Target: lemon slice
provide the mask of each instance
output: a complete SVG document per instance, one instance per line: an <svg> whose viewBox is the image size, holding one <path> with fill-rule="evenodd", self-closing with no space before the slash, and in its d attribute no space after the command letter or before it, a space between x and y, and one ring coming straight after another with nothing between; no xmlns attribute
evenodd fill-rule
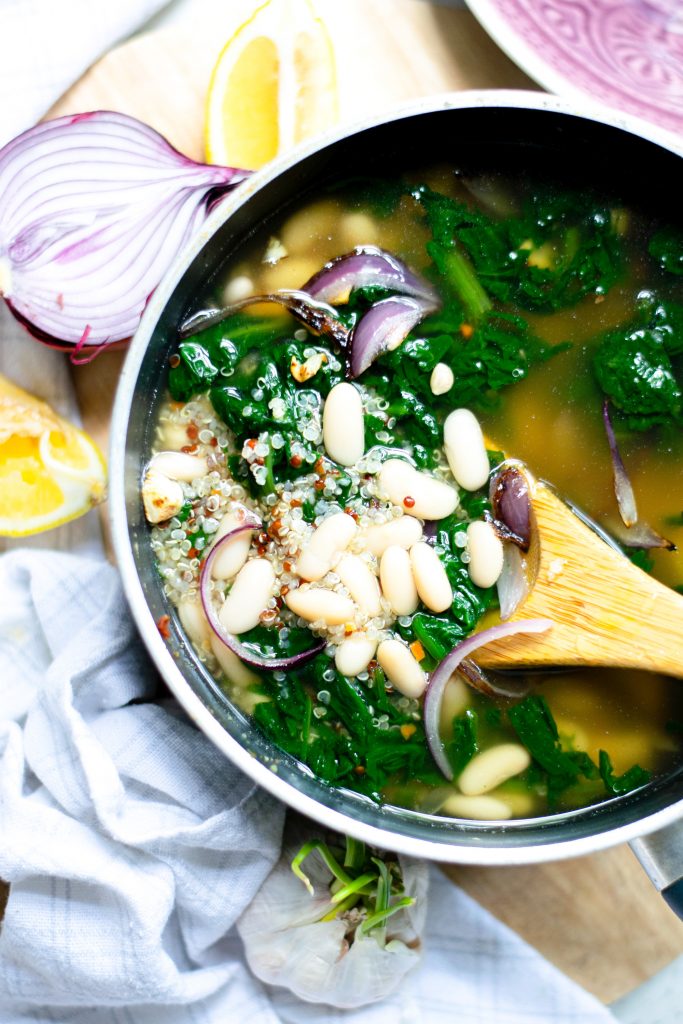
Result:
<svg viewBox="0 0 683 1024"><path fill-rule="evenodd" d="M103 458L93 441L83 432L60 417L45 403L19 388L0 374L0 536L24 536L49 529L83 514L105 497L106 471Z"/></svg>
<svg viewBox="0 0 683 1024"><path fill-rule="evenodd" d="M222 50L212 74L208 95L206 125L206 153L209 162L254 170L302 140L328 128L338 119L338 103L333 45L327 31L309 0L267 0L233 35Z"/></svg>

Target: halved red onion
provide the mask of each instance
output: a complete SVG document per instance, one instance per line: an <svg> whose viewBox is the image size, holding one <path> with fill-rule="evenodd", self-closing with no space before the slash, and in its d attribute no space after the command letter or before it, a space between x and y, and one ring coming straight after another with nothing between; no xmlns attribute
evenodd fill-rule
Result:
<svg viewBox="0 0 683 1024"><path fill-rule="evenodd" d="M491 479L490 494L494 519L502 523L511 532L502 539L511 540L523 550L528 551L531 539L531 528L532 514L528 480L520 466L514 463L505 463Z"/></svg>
<svg viewBox="0 0 683 1024"><path fill-rule="evenodd" d="M335 305L346 303L354 290L369 287L383 288L406 295L438 302L437 293L431 285L413 272L398 258L376 246L369 245L357 247L351 252L332 259L301 288L312 297Z"/></svg>
<svg viewBox="0 0 683 1024"><path fill-rule="evenodd" d="M127 115L108 111L97 111L44 122L23 133L0 150L0 292L15 315L38 339L57 346L95 348L129 337L136 329L147 301L175 256L205 218L211 204L251 172L196 163L179 153L157 131Z"/></svg>
<svg viewBox="0 0 683 1024"><path fill-rule="evenodd" d="M358 377L385 351L395 349L402 343L413 328L427 315L437 309L437 302L397 295L383 299L373 305L354 326L349 337L348 352L349 376L353 379Z"/></svg>
<svg viewBox="0 0 683 1024"><path fill-rule="evenodd" d="M245 516L244 521L219 539L212 547L201 568L199 584L201 602L210 627L218 639L247 665L267 671L274 671L296 667L306 663L323 650L326 642L320 640L307 650L287 658L268 658L257 655L234 635L225 630L211 601L210 587L212 567L217 556L227 542L244 531L262 528L262 520L254 513Z"/></svg>
<svg viewBox="0 0 683 1024"><path fill-rule="evenodd" d="M609 400L605 399L603 405L603 420L611 457L615 495L620 515L626 529L618 532L618 538L625 546L644 549L663 548L674 550L676 546L647 524L639 521L635 494L619 450L609 411Z"/></svg>
<svg viewBox="0 0 683 1024"><path fill-rule="evenodd" d="M519 634L542 633L552 628L553 624L550 619L539 618L499 624L469 637L456 646L432 671L425 694L423 716L426 736L430 751L437 765L447 779L453 780L453 774L439 730L441 707L444 693L447 683L462 661L476 650L494 641Z"/></svg>
<svg viewBox="0 0 683 1024"><path fill-rule="evenodd" d="M349 331L338 319L335 310L326 303L313 300L305 291L283 289L276 292L249 296L220 309L203 310L184 321L179 328L179 337L186 339L226 319L237 312L252 305L273 303L282 306L296 319L303 324L314 334L318 336L323 335L342 347L347 344Z"/></svg>

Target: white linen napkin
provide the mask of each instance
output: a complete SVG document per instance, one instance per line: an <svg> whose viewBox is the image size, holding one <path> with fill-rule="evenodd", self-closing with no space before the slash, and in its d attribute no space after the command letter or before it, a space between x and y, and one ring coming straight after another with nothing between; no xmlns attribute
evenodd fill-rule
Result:
<svg viewBox="0 0 683 1024"><path fill-rule="evenodd" d="M19 550L0 557L0 875L12 884L0 937L0 1019L3 1024L242 1024L324 1024L335 1020L347 1024L452 1024L602 1023L613 1019L608 1011L434 869L423 963L394 996L377 1006L347 1012L303 1003L286 992L263 986L248 973L233 926L279 855L284 808L244 777L184 718L172 701L148 702L157 692L157 676L136 637L115 570L102 561L53 552Z"/></svg>

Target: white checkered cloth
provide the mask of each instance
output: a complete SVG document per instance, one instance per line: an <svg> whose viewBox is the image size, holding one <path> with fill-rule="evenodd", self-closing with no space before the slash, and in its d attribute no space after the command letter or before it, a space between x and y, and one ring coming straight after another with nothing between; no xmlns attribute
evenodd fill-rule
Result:
<svg viewBox="0 0 683 1024"><path fill-rule="evenodd" d="M284 809L243 776L170 703L147 703L157 685L155 672L136 639L115 570L102 561L62 553L19 550L0 557L0 875L12 883L0 940L0 1021L4 1024L242 1024L320 1024L324 1022L432 1024L552 1024L599 1024L613 1019L606 1010L434 869L423 964L391 999L367 1009L340 1011L302 1003L280 990L267 989L248 974L233 926L279 855Z"/></svg>

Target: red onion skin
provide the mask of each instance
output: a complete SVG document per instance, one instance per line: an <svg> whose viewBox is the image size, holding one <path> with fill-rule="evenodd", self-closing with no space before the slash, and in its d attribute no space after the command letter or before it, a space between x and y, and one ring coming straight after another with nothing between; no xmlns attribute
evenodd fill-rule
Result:
<svg viewBox="0 0 683 1024"><path fill-rule="evenodd" d="M505 538L518 544L524 551L528 551L531 539L531 503L529 495L529 482L521 470L517 465L504 464L491 480L490 493L494 519L500 521L510 530L514 537Z"/></svg>
<svg viewBox="0 0 683 1024"><path fill-rule="evenodd" d="M199 582L200 596L204 612L211 629L218 639L247 665L263 670L274 671L301 666L319 654L325 648L325 642L321 640L305 651L287 658L263 658L255 654L241 643L238 638L224 629L214 609L208 589L211 578L211 569L217 555L225 544L239 534L248 530L260 529L263 525L261 519L255 514L245 517L245 521L219 539L210 550L201 568Z"/></svg>
<svg viewBox="0 0 683 1024"><path fill-rule="evenodd" d="M448 681L463 659L467 657L474 651L494 641L521 633L542 633L552 628L553 624L549 619L538 618L499 624L469 637L456 646L450 653L445 656L432 672L426 689L423 710L424 725L429 748L435 762L446 778L452 781L453 774L439 730L440 711L444 693Z"/></svg>
<svg viewBox="0 0 683 1024"><path fill-rule="evenodd" d="M308 294L300 290L283 290L273 293L249 296L221 309L202 312L189 318L180 325L179 334L182 339L186 339L224 320L235 313L254 304L272 303L283 306L293 316L302 323L314 334L326 336L343 348L347 344L349 331L337 318L335 310L330 306L312 299Z"/></svg>
<svg viewBox="0 0 683 1024"><path fill-rule="evenodd" d="M398 347L416 325L427 315L435 310L436 305L426 300L397 295L381 300L370 307L355 325L349 337L348 356L349 376L354 379L360 376L386 349Z"/></svg>
<svg viewBox="0 0 683 1024"><path fill-rule="evenodd" d="M360 287L380 287L433 302L438 300L436 293L430 285L411 271L403 262L391 254L375 246L361 246L348 253L331 260L302 287L312 297L337 305L347 302L351 292Z"/></svg>

